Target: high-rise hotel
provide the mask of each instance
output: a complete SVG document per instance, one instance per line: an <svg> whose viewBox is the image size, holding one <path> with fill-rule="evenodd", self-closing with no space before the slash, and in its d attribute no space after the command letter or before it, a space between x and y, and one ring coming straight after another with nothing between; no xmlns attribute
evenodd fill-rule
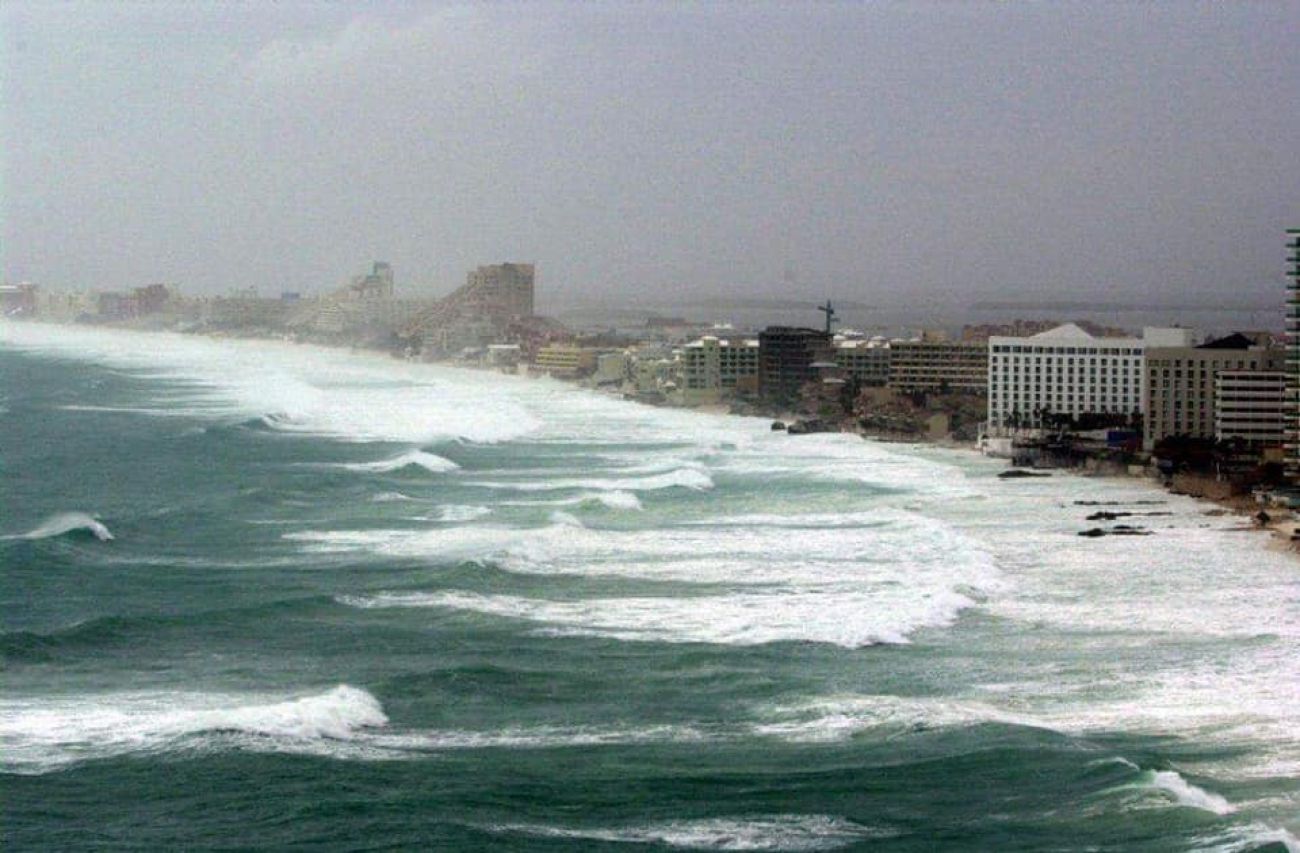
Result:
<svg viewBox="0 0 1300 853"><path fill-rule="evenodd" d="M1300 482L1300 229L1288 229L1287 234L1288 257L1287 262L1287 289L1286 332L1287 414L1285 457L1287 478L1293 482Z"/></svg>

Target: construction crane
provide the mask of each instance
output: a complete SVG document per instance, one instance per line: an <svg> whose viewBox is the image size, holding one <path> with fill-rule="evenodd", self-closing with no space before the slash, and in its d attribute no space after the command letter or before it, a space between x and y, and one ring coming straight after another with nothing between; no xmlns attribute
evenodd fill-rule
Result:
<svg viewBox="0 0 1300 853"><path fill-rule="evenodd" d="M836 313L829 299L824 306L818 306L817 310L825 314L825 331L828 336L832 333L832 324L836 321Z"/></svg>

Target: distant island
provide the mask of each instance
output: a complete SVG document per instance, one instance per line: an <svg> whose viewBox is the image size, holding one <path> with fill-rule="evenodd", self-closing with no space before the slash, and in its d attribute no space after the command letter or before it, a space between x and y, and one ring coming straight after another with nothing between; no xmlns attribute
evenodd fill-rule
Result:
<svg viewBox="0 0 1300 853"><path fill-rule="evenodd" d="M1141 303L1052 300L1034 301L993 300L972 302L967 308L974 311L1043 311L1062 312L1183 311L1192 310L1210 312L1253 311L1275 311L1280 303L1243 303L1227 303L1198 305L1167 303Z"/></svg>

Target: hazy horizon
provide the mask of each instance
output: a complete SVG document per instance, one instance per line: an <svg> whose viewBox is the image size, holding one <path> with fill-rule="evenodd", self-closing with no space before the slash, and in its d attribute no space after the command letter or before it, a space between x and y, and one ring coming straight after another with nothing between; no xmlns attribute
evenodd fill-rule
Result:
<svg viewBox="0 0 1300 853"><path fill-rule="evenodd" d="M878 305L1015 301L1266 304L1283 288L1284 228L1300 226L1298 4L1059 5L453 6L418 4L188 6L9 3L0 13L3 36L3 277L61 288L119 288L166 280L198 295L238 289L328 291L379 258L393 262L402 295L441 296L478 264L520 259L538 263L540 306L732 298L816 300L827 296Z"/></svg>

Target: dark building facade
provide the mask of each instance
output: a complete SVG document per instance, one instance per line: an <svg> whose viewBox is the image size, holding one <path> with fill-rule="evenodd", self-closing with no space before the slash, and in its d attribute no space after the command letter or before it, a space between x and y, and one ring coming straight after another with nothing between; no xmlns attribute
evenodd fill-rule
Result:
<svg viewBox="0 0 1300 853"><path fill-rule="evenodd" d="M813 364L822 358L830 359L831 336L822 331L807 328L772 326L759 333L759 361L758 380L760 396L769 403L791 402L798 399L801 385L818 377Z"/></svg>

